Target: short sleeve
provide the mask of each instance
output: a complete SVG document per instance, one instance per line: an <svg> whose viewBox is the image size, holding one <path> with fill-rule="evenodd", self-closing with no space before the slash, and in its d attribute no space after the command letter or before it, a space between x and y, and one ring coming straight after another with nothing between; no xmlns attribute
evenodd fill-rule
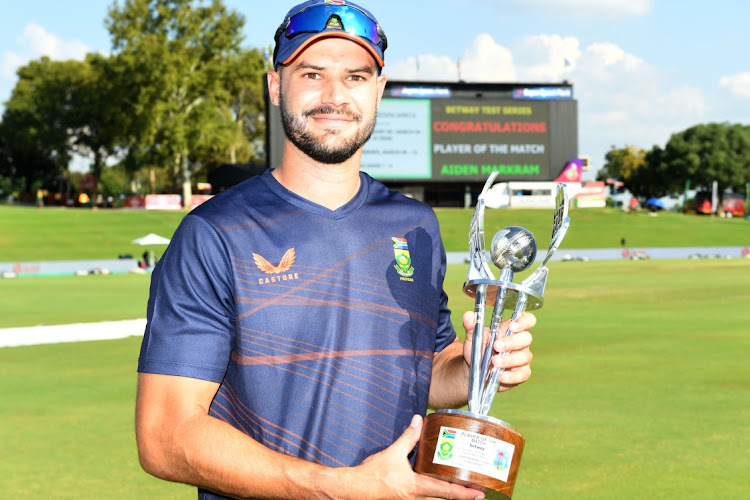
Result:
<svg viewBox="0 0 750 500"><path fill-rule="evenodd" d="M439 305L435 352L439 352L452 343L457 337L456 333L451 320L451 311L448 306L448 297L444 289L444 282L447 264L446 254L440 234L439 227L436 219L435 223L437 228L435 237L436 247L433 253L435 260L440 259L435 269L438 269L437 284L440 295L440 301Z"/></svg>
<svg viewBox="0 0 750 500"><path fill-rule="evenodd" d="M138 367L138 372L183 376L217 382L222 382L234 346L235 322L232 269L227 249L216 231L204 219L189 213L181 223L168 247L153 272L147 312L147 324L141 349Z"/></svg>

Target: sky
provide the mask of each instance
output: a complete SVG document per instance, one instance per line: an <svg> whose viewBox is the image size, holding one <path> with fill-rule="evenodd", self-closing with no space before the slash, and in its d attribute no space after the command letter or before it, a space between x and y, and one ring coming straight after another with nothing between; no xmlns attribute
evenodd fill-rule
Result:
<svg viewBox="0 0 750 500"><path fill-rule="evenodd" d="M432 0L361 0L357 3L374 13L388 38L384 72L392 80L487 82L572 82L578 103L579 125L579 155L590 155L592 170L583 177L592 179L610 147L634 146L649 150L655 145L663 148L671 135L699 123L722 122L750 124L750 7L746 0ZM32 0L24 2L3 2L0 18L0 111L14 89L17 68L46 54L53 59L82 59L87 52L109 53L112 44L104 22L113 0L79 0L70 3L57 0ZM244 46L261 48L272 45L275 31L294 1L223 0L228 7L245 15Z"/></svg>

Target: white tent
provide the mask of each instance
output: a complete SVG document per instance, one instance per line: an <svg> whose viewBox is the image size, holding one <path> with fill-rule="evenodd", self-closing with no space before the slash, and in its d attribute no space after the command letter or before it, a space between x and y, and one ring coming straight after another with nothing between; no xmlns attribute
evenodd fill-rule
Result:
<svg viewBox="0 0 750 500"><path fill-rule="evenodd" d="M170 239L168 239L150 232L148 235L136 239L132 241L132 243L144 246L162 245L166 245L170 243ZM155 263L154 253L152 248L149 248L149 258L146 264L150 266L154 265Z"/></svg>
<svg viewBox="0 0 750 500"><path fill-rule="evenodd" d="M149 233L148 235L136 239L132 241L133 244L144 245L158 245L165 244L165 245L170 243L170 239L165 238L160 236L153 233Z"/></svg>

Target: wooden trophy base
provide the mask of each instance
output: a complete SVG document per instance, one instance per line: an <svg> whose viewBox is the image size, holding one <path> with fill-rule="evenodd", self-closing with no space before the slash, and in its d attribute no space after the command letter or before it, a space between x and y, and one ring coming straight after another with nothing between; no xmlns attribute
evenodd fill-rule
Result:
<svg viewBox="0 0 750 500"><path fill-rule="evenodd" d="M425 418L414 467L415 472L484 491L487 498L510 499L514 488L525 440L507 423L495 418L458 410L439 410Z"/></svg>

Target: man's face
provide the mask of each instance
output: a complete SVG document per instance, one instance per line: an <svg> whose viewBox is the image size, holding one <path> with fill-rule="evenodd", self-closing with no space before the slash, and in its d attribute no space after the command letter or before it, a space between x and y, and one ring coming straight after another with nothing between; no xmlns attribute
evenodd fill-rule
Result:
<svg viewBox="0 0 750 500"><path fill-rule="evenodd" d="M288 66L281 69L280 73L269 77L271 96L274 103L280 105L282 121L286 136L302 152L317 162L332 164L342 163L352 157L372 135L376 121L376 112L385 84L385 76L377 76L378 68L372 56L358 44L342 38L328 38L314 43Z"/></svg>

